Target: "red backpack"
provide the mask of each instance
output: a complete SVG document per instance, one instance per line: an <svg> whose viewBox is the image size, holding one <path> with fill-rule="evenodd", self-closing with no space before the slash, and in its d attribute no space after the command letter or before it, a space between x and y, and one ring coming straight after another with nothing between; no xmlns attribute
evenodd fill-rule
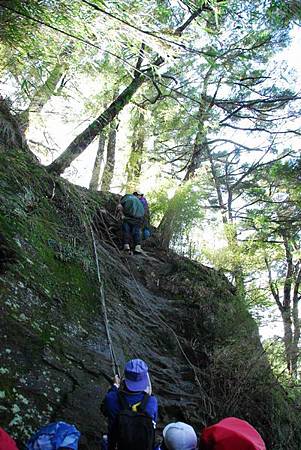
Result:
<svg viewBox="0 0 301 450"><path fill-rule="evenodd" d="M232 417L224 419L212 426L203 429L200 438L200 448L203 450L266 450L265 444L259 433L246 421Z"/></svg>

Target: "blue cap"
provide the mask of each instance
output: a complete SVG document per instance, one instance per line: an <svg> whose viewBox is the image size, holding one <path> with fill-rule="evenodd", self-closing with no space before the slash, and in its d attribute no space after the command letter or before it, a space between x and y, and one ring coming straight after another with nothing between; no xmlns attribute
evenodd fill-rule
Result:
<svg viewBox="0 0 301 450"><path fill-rule="evenodd" d="M124 372L125 376L125 383L127 388L131 391L143 391L147 388L149 384L148 371L148 367L144 361L140 359L133 359L126 364Z"/></svg>

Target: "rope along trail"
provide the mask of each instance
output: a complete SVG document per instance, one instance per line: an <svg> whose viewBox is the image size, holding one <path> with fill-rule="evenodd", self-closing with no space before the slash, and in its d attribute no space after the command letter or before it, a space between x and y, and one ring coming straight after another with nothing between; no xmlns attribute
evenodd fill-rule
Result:
<svg viewBox="0 0 301 450"><path fill-rule="evenodd" d="M92 238L95 260L96 264L98 281L99 285L99 289L104 318L106 332L109 348L112 364L113 371L114 375L118 375L120 379L120 371L117 362L116 354L115 353L111 336L109 326L107 313L103 282L102 282L100 274L99 261L98 257L96 243L92 227L90 224L90 229Z"/></svg>
<svg viewBox="0 0 301 450"><path fill-rule="evenodd" d="M96 266L100 297L104 318L107 338L109 346L112 368L114 374L120 374L116 356L110 332L108 316L106 306L105 288L101 277L97 245L94 232L99 233L94 224L91 215L87 213L86 206L87 204L83 195L77 192L72 192L63 185L63 190L65 191L65 195L69 195L73 201L80 199L83 207L83 212L77 210L78 213L84 227L88 241L92 240L94 257ZM196 382L204 400L204 406L206 406L207 413L214 417L214 406L212 401L203 387L196 373L197 369L192 363L184 350L177 334L172 327L167 324L153 308L146 298L139 285L132 271L128 261L126 259L126 270L133 280L140 297L145 308L151 311L154 317L156 317L158 322L168 329L174 337L179 348L184 358L189 366L193 371L195 376L194 378ZM97 218L101 219L103 225L110 242L112 246L120 257L122 253L112 238L112 233L109 229L104 219L103 214L97 214ZM251 364L248 371L250 372L255 366L258 361L264 356L265 352L263 351ZM98 204L94 199L91 203L92 205L93 215ZM244 379L244 382L246 382L247 375Z"/></svg>
<svg viewBox="0 0 301 450"><path fill-rule="evenodd" d="M81 217L89 241L91 236L98 279L101 302L103 311L107 337L109 347L113 373L120 376L118 365L113 343L110 332L108 316L106 306L106 300L104 284L101 278L98 253L97 248L97 243L94 234L99 232L93 222L92 218L88 216L85 201L81 194L75 193L71 193L77 197L81 196L81 202L84 211ZM164 321L154 309L145 296L139 285L135 276L127 259L125 263L126 270L132 279L144 307L148 309L157 320L157 323L161 325L172 334L181 353L187 363L194 373L194 379L200 391L203 402L203 405L208 415L215 418L215 410L213 402L203 387L197 373L197 369L190 360L181 343L179 337L173 328ZM103 214L97 214L97 218L100 219L112 246L116 251L119 257L124 256L112 238L112 233L109 229L104 219ZM249 368L249 372L255 367L256 363L265 353L264 351L256 360L252 362ZM243 377L242 383L247 381L247 377ZM97 206L97 202L92 206ZM135 356L137 354L133 352Z"/></svg>
<svg viewBox="0 0 301 450"><path fill-rule="evenodd" d="M125 264L128 272L135 284L136 288L140 295L143 305L151 312L153 316L157 318L158 322L164 326L173 335L178 346L184 358L190 367L193 371L195 381L201 393L204 404L207 414L211 416L212 418L215 417L215 410L213 402L206 392L202 386L201 382L197 374L197 369L190 360L185 351L180 341L179 337L172 327L167 324L154 309L146 298L139 285L135 276L132 271L128 261L127 258ZM98 214L97 217L101 219L107 234L109 238L112 245L120 257L122 256L122 253L112 238L112 234L108 228L102 214L101 217ZM261 351L257 357L255 361L250 361L250 365L247 369L247 373L249 373L254 370L257 364L261 358L265 356L266 351ZM242 378L240 385L246 383L248 378L247 374Z"/></svg>
<svg viewBox="0 0 301 450"><path fill-rule="evenodd" d="M128 261L126 261L127 270L134 283L145 308L147 308L158 321L162 325L171 332L175 339L181 353L194 374L194 379L200 391L206 407L206 409L210 416L214 417L214 407L212 401L204 389L198 376L195 367L190 360L181 343L177 334L172 327L167 324L154 309L147 300L138 283L129 265ZM90 224L90 230L93 242L94 252L100 289L101 299L103 307L107 335L110 348L111 357L115 367L117 366L115 353L113 347L113 345L109 330L107 314L105 303L105 297L103 285L100 277L99 262L96 243L92 227ZM112 244L120 257L122 254L115 242L110 238ZM108 237L111 234L107 228L106 224L103 218L101 217L102 222L107 231ZM87 214L86 216L88 220Z"/></svg>

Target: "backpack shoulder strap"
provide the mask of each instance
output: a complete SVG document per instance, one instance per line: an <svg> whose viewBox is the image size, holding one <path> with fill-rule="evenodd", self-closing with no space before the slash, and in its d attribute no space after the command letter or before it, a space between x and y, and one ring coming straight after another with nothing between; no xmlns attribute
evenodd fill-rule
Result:
<svg viewBox="0 0 301 450"><path fill-rule="evenodd" d="M149 400L150 396L149 394L145 393L144 394L143 398L139 407L139 411L141 412L145 412L145 409Z"/></svg>
<svg viewBox="0 0 301 450"><path fill-rule="evenodd" d="M125 395L122 391L118 391L118 399L121 405L123 411L124 410L129 410L131 409L128 404L126 400Z"/></svg>

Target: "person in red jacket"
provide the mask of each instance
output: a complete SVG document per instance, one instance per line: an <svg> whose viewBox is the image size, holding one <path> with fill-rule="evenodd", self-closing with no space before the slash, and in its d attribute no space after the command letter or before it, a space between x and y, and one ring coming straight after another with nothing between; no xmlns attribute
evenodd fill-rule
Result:
<svg viewBox="0 0 301 450"><path fill-rule="evenodd" d="M0 429L0 450L18 450L18 449L14 440L1 428Z"/></svg>
<svg viewBox="0 0 301 450"><path fill-rule="evenodd" d="M257 432L255 428L245 421L234 417L230 417L224 419L212 426L203 429L200 436L200 444L199 449L202 450L266 450L265 444L259 433Z"/></svg>

